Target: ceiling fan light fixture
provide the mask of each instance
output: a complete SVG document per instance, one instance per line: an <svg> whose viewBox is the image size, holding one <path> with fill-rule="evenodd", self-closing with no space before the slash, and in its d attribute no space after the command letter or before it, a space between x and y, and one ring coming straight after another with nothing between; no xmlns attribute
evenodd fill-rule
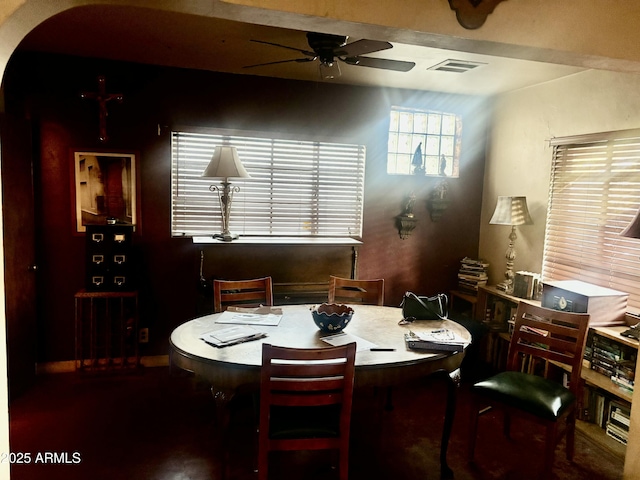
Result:
<svg viewBox="0 0 640 480"><path fill-rule="evenodd" d="M341 71L338 62L325 63L327 62L319 62L319 69L320 75L323 80L330 80L341 76Z"/></svg>

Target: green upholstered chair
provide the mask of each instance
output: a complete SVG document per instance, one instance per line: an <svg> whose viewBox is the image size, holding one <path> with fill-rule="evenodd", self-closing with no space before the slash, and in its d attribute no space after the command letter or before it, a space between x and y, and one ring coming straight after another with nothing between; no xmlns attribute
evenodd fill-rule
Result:
<svg viewBox="0 0 640 480"><path fill-rule="evenodd" d="M493 407L501 407L504 411L504 434L509 436L511 415L518 414L542 424L546 430L544 457L544 478L548 478L552 469L555 449L562 436L566 436L566 455L569 460L573 459L576 410L576 401L582 387L581 372L586 335L590 316L586 313L581 314L558 311L520 302L518 308L507 357L507 370L472 385L472 400L470 412L470 422L468 460L473 461L478 425L478 416ZM568 387L547 375L551 370L549 362L568 366L569 376Z"/></svg>
<svg viewBox="0 0 640 480"><path fill-rule="evenodd" d="M258 446L258 480L268 479L269 452L274 451L311 450L337 450L339 454L339 479L344 480L348 477L349 440L355 361L356 343L351 343L343 346L311 349L297 349L263 344L262 357Z"/></svg>

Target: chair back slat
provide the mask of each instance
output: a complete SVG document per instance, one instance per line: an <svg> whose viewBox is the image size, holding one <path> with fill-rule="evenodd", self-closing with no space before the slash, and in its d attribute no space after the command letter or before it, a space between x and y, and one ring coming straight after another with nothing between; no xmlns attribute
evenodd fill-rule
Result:
<svg viewBox="0 0 640 480"><path fill-rule="evenodd" d="M343 395L339 393L329 394L325 393L306 395L298 395L298 396L287 394L280 395L274 392L271 397L271 405L282 406L322 406L340 404L343 402Z"/></svg>
<svg viewBox="0 0 640 480"><path fill-rule="evenodd" d="M304 362L306 363L284 364L272 364L272 376L309 378L318 377L324 377L341 374L344 370L344 362L338 363L316 363Z"/></svg>
<svg viewBox="0 0 640 480"><path fill-rule="evenodd" d="M364 280L358 280L343 278L335 276L330 276L330 280L328 300L329 303L356 303L372 305L384 305L384 279Z"/></svg>
<svg viewBox="0 0 640 480"><path fill-rule="evenodd" d="M272 377L270 384L270 390L273 392L281 391L294 392L325 392L338 391L342 390L344 382L344 377L328 377L328 379L320 378L312 378L303 380L286 378Z"/></svg>

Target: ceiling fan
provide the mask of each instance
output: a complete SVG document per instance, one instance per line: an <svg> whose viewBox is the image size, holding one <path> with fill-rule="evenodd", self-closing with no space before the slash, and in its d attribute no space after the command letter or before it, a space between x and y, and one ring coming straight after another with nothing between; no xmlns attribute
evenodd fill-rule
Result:
<svg viewBox="0 0 640 480"><path fill-rule="evenodd" d="M265 41L252 39L251 41L296 51L306 56L300 58L270 62L246 66L243 68L250 68L291 62L304 63L319 60L322 77L328 79L337 77L341 74L337 60L350 65L361 66L404 72L411 70L416 64L411 62L360 56L392 48L392 44L384 41L362 39L351 43L347 43L348 37L344 36L309 32L306 37L311 51Z"/></svg>

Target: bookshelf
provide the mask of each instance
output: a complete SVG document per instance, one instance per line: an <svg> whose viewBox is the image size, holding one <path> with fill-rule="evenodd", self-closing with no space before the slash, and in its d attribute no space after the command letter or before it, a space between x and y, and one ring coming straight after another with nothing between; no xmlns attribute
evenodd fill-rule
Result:
<svg viewBox="0 0 640 480"><path fill-rule="evenodd" d="M518 302L528 302L540 305L540 301L524 299L507 294L493 286L479 286L474 319L487 325L490 331L484 348L487 362L495 369L499 371L504 369L510 336L508 332L508 321L511 315L511 308L517 308ZM591 369L590 361L584 360L581 376L585 384L585 390L592 389L602 392L611 399L632 405L633 392L618 385L605 375ZM610 437L601 425L577 419L576 428L602 448L620 458L625 458L627 447L622 443ZM626 330L627 326L614 326L612 327L590 327L591 334L597 334L625 347L638 350L640 342L620 335L622 331ZM630 419L631 424L635 424L638 420ZM629 324L636 323L630 319ZM502 307L496 308L502 302ZM636 371L640 371L636 365Z"/></svg>
<svg viewBox="0 0 640 480"><path fill-rule="evenodd" d="M581 376L585 383L585 394L582 401L586 401L590 389L608 398L607 403L613 402L631 406L633 398L633 391L621 387L605 375L592 369L589 361L585 359ZM608 435L602 426L588 421L578 420L576 424L577 429L586 435L601 447L620 458L625 458L627 448L624 444L615 440ZM636 371L637 367L637 352L639 345L639 341L619 335L628 327L624 326L615 326L611 327L591 327L591 334L596 334L610 340L628 351L633 351L636 356ZM605 415L608 415L608 411L604 411Z"/></svg>

